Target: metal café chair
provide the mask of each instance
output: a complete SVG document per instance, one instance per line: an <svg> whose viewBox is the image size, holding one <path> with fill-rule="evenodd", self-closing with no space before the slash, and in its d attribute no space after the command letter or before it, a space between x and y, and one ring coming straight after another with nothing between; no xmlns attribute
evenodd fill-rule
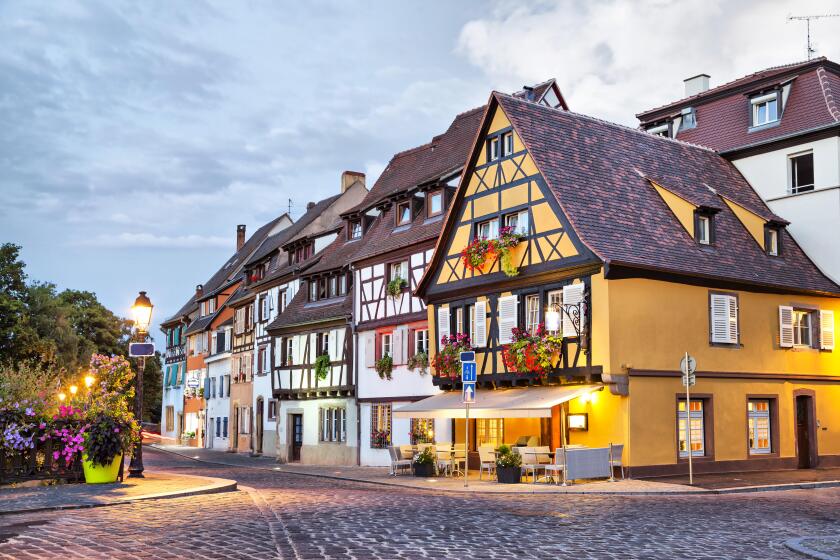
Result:
<svg viewBox="0 0 840 560"><path fill-rule="evenodd" d="M523 459L522 468L526 475L526 477L529 472L532 478L532 483L536 483L538 477L538 473L541 469L545 475L544 465L539 463L538 458L538 454L535 448L531 447L522 448L522 453Z"/></svg>
<svg viewBox="0 0 840 560"><path fill-rule="evenodd" d="M493 445L485 445L478 448L480 464L479 478L481 481L484 470L487 470L488 474L491 478L495 476L496 470L496 454Z"/></svg>
<svg viewBox="0 0 840 560"><path fill-rule="evenodd" d="M408 459L402 459L400 456L400 452L398 448L394 446L388 446L388 449L391 461L390 475L396 477L400 468L410 470L412 466L412 460Z"/></svg>
<svg viewBox="0 0 840 560"><path fill-rule="evenodd" d="M561 448L556 448L554 456L554 461L550 464L543 466L546 472L546 476L552 478L555 482L555 484L560 484L560 479L561 473L563 478L563 485L566 486L565 473L565 466L566 462L565 455L565 449Z"/></svg>
<svg viewBox="0 0 840 560"><path fill-rule="evenodd" d="M452 459L452 469L453 475L461 476L465 475L466 471L467 452L465 444L456 444L453 446Z"/></svg>
<svg viewBox="0 0 840 560"><path fill-rule="evenodd" d="M610 480L614 481L615 479L613 475L613 469L617 467L620 468L622 481L625 479L625 473L622 459L624 444L613 444L611 443L609 447L610 449L610 471L611 475Z"/></svg>
<svg viewBox="0 0 840 560"><path fill-rule="evenodd" d="M435 446L436 466L436 470L440 476L441 472L444 476L449 476L452 466L452 447L448 444L439 444Z"/></svg>

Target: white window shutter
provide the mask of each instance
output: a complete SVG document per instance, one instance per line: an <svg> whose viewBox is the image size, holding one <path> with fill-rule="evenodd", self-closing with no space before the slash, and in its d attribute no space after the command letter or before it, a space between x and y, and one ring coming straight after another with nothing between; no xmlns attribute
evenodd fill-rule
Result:
<svg viewBox="0 0 840 560"><path fill-rule="evenodd" d="M579 336L579 332L569 314L573 313L568 305L577 305L579 314L579 328L582 333L585 323L585 313L582 305L584 297L584 291L585 287L583 283L578 283L564 286L562 293L562 300L564 307L561 313L562 325L562 333L564 338L573 338Z"/></svg>
<svg viewBox="0 0 840 560"><path fill-rule="evenodd" d="M819 314L820 322L820 348L824 350L833 350L835 343L834 312L830 310L820 310Z"/></svg>
<svg viewBox="0 0 840 560"><path fill-rule="evenodd" d="M408 347L409 341L409 332L408 327L403 326L398 329L401 333L401 343L400 345L401 359L400 363L403 364L407 363L410 352Z"/></svg>
<svg viewBox="0 0 840 560"><path fill-rule="evenodd" d="M404 363L403 352L403 347L402 343L403 339L402 329L398 328L392 332L391 346L392 346L391 352L394 366L395 365Z"/></svg>
<svg viewBox="0 0 840 560"><path fill-rule="evenodd" d="M734 296L719 294L712 294L710 298L711 314L711 338L713 343L732 344L737 343L737 300Z"/></svg>
<svg viewBox="0 0 840 560"><path fill-rule="evenodd" d="M302 363L300 352L300 341L298 336L292 334L292 364L296 365Z"/></svg>
<svg viewBox="0 0 840 560"><path fill-rule="evenodd" d="M438 321L438 342L444 337L450 337L450 311L448 307L444 307L440 306L437 311Z"/></svg>
<svg viewBox="0 0 840 560"><path fill-rule="evenodd" d="M512 329L516 328L518 324L518 296L500 297L498 301L499 311L499 344L508 344L512 342Z"/></svg>
<svg viewBox="0 0 840 560"><path fill-rule="evenodd" d="M475 325L474 331L475 333L475 340L472 342L475 347L482 348L487 346L487 323L486 319L487 313L487 305L486 300L482 301L476 301L473 308L474 312L473 320Z"/></svg>
<svg viewBox="0 0 840 560"><path fill-rule="evenodd" d="M780 347L788 348L793 347L794 343L793 314L793 308L790 306L779 306L779 341Z"/></svg>
<svg viewBox="0 0 840 560"><path fill-rule="evenodd" d="M335 361L340 360L340 357L338 349L338 339L339 331L332 331L329 333L328 350L331 361Z"/></svg>
<svg viewBox="0 0 840 560"><path fill-rule="evenodd" d="M365 367L371 368L375 367L375 345L376 337L373 332L370 332L368 336L365 337Z"/></svg>

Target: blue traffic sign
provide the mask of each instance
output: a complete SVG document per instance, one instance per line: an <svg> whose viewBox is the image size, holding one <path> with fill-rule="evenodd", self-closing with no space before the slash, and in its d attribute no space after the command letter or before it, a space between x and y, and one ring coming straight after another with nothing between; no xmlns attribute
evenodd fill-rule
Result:
<svg viewBox="0 0 840 560"><path fill-rule="evenodd" d="M475 383L464 383L462 390L462 400L464 404L474 404L476 394Z"/></svg>
<svg viewBox="0 0 840 560"><path fill-rule="evenodd" d="M473 351L465 351L460 353L459 358L461 362L474 362L475 360L475 352Z"/></svg>
<svg viewBox="0 0 840 560"><path fill-rule="evenodd" d="M477 381L477 368L475 362L462 362L462 382L467 383L473 383Z"/></svg>

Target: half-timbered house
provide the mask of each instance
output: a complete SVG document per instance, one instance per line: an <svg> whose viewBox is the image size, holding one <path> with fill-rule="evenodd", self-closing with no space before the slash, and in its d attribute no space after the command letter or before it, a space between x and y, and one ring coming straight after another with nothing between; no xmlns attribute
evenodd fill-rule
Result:
<svg viewBox="0 0 840 560"><path fill-rule="evenodd" d="M493 92L430 265L416 292L427 300L432 357L458 349L449 336L467 334L476 353L478 389L468 425L463 419L459 369L437 363L432 381L447 392L397 408L394 416L454 418L457 441L463 441L469 429L471 447L523 441L558 447L571 443L590 446L625 445L623 459L637 474L683 472L690 452L697 470L758 469L840 463L840 414L831 403L840 398L839 357L834 350L834 317L840 308L840 288L817 269L734 166L713 151L503 94ZM690 409L685 406L678 365L686 350L697 359L697 380ZM463 251L479 256L491 239L495 248L466 265ZM518 243L504 243L504 234L518 234Z"/></svg>
<svg viewBox="0 0 840 560"><path fill-rule="evenodd" d="M187 369L186 356L187 338L185 334L187 326L191 323L198 311L193 297L177 312L169 318L161 323L161 329L164 334L166 347L163 357L164 365L162 378L161 429L162 440L168 443L177 443L180 439L183 414L184 394L184 387Z"/></svg>

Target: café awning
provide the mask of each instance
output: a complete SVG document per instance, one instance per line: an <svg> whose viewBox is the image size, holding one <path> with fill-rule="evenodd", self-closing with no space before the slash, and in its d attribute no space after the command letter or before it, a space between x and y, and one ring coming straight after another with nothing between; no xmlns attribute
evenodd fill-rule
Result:
<svg viewBox="0 0 840 560"><path fill-rule="evenodd" d="M531 387L476 391L475 403L470 405L470 418L551 418L551 408L580 396L603 389L603 384L587 384L585 385L564 385L541 387ZM460 391L452 391L436 395L397 408L393 411L395 418L465 418L465 409Z"/></svg>

